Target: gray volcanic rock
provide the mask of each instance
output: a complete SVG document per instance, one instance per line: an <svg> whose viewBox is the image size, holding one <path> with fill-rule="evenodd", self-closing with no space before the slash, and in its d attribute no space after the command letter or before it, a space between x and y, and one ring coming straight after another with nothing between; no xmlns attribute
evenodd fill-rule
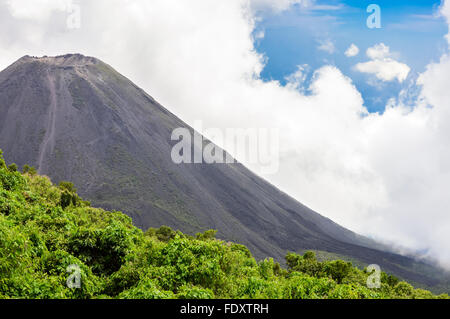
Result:
<svg viewBox="0 0 450 319"><path fill-rule="evenodd" d="M170 138L174 127L189 127L139 88L108 65L94 58L75 54L62 56L40 58L25 56L0 73L0 146L8 163L29 164L38 168L39 173L47 175L56 183L63 180L72 181L81 195L95 206L122 211L132 217L134 224L144 229L166 225L190 233L212 229L218 229L218 237L244 244L259 258L271 256L282 262L286 251L300 251L307 249L326 251L353 258L368 264L379 263L383 270L390 271L406 279L430 285L436 284L437 280L426 273L435 271L431 268L406 257L378 250L377 244L342 227L309 209L280 191L239 164L173 164L170 155L174 142ZM427 271L416 271L418 265Z"/></svg>

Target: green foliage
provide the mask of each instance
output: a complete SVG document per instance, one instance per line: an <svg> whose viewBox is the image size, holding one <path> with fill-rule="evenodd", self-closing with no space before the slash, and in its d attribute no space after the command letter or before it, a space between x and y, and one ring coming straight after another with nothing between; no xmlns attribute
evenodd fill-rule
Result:
<svg viewBox="0 0 450 319"><path fill-rule="evenodd" d="M77 192L76 188L75 188L73 183L65 181L61 181L59 184L59 188L62 190L65 190L70 193L75 193Z"/></svg>
<svg viewBox="0 0 450 319"><path fill-rule="evenodd" d="M352 265L351 263L340 260L336 260L336 261L327 262L324 267L324 272L337 282L339 284L341 284L344 278L346 278L350 273L352 269Z"/></svg>
<svg viewBox="0 0 450 319"><path fill-rule="evenodd" d="M393 276L394 275L387 274L383 272L381 277L381 281L391 287L393 287L397 285L400 281L397 277Z"/></svg>
<svg viewBox="0 0 450 319"><path fill-rule="evenodd" d="M33 167L26 164L23 166L23 170L22 170L24 174L35 175L37 174L37 172L36 168Z"/></svg>
<svg viewBox="0 0 450 319"><path fill-rule="evenodd" d="M177 295L177 298L182 299L212 299L214 298L214 294L210 289L200 288L202 287L191 286L187 285L180 288Z"/></svg>
<svg viewBox="0 0 450 319"><path fill-rule="evenodd" d="M406 298L412 296L414 292L414 288L409 284L405 282L399 282L394 288L394 292L398 298Z"/></svg>
<svg viewBox="0 0 450 319"><path fill-rule="evenodd" d="M196 234L196 238L200 240L211 240L215 238L217 231L218 230L208 230L203 233L198 233Z"/></svg>
<svg viewBox="0 0 450 319"><path fill-rule="evenodd" d="M165 226L143 232L132 225L131 218L119 212L110 212L94 208L80 199L73 184L65 181L55 187L48 178L34 174L30 167L24 167L24 174L5 165L0 150L0 298L141 298L145 299L162 298L187 298L191 299L228 298L448 298L448 295L435 296L428 291L416 289L392 276L382 272L381 289L368 289L365 284L369 274L341 260L319 262L314 252L306 252L303 256L293 253L286 254L287 270L270 258L257 262L245 246L215 239L216 231L210 230L192 237ZM81 286L77 288L68 288L67 283L70 266L76 266L79 271Z"/></svg>
<svg viewBox="0 0 450 319"><path fill-rule="evenodd" d="M6 164L3 157L3 152L4 151L0 150L0 169L6 167Z"/></svg>
<svg viewBox="0 0 450 319"><path fill-rule="evenodd" d="M24 184L24 180L21 174L17 172L11 172L7 169L3 168L4 169L0 169L0 185L7 191L15 191L19 189Z"/></svg>
<svg viewBox="0 0 450 319"><path fill-rule="evenodd" d="M297 271L308 275L314 277L322 277L324 273L324 264L318 261L317 260L314 252L310 251L301 256L294 253L288 253L286 257L286 261L289 269L292 271Z"/></svg>
<svg viewBox="0 0 450 319"><path fill-rule="evenodd" d="M169 227L164 225L159 228L160 229L149 228L146 233L146 235L154 237L163 242L167 242L171 240L172 239L174 239L177 233Z"/></svg>
<svg viewBox="0 0 450 319"><path fill-rule="evenodd" d="M71 205L75 206L79 206L82 201L78 195L76 193L76 188L75 188L73 183L72 183L64 181L60 182L59 187L61 189L60 204L63 209ZM86 205L89 206L91 205Z"/></svg>

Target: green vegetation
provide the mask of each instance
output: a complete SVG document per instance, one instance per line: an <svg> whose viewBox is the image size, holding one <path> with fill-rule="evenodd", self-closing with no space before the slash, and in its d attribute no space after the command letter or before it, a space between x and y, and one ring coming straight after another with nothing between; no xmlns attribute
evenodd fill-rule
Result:
<svg viewBox="0 0 450 319"><path fill-rule="evenodd" d="M110 212L90 207L89 203L81 200L72 183L64 182L57 186L53 185L47 177L37 175L29 166L24 173L17 172L17 166L6 167L0 152L0 298L264 298L448 298L448 295L435 296L427 291L416 288L382 272L380 289L370 289L366 287L369 272L353 267L351 263L340 260L330 261L318 261L314 252L307 252L302 256L291 252L286 256L287 270L271 259L257 262L245 246L215 239L215 231L200 233L193 237L164 226L144 232L133 226L129 217L119 212ZM70 265L75 265L81 274L80 288L68 288L67 279L71 276Z"/></svg>

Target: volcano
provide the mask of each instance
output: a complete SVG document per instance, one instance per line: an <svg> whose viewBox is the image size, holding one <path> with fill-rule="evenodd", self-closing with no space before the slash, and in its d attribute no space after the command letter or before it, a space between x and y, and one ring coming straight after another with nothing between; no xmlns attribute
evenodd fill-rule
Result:
<svg viewBox="0 0 450 319"><path fill-rule="evenodd" d="M431 286L438 283L438 270L422 262L384 250L383 246L344 228L306 207L252 172L240 163L214 164L175 164L171 158L171 150L176 142L171 140L173 130L181 127L194 130L162 106L149 95L107 64L95 58L75 54L53 57L23 57L0 73L0 148L4 151L6 161L21 166L28 164L36 167L40 173L49 176L53 182L70 181L74 183L80 195L91 202L93 206L122 211L131 217L135 225L143 229L165 225L192 234L210 229L218 230L217 237L246 245L257 258L273 257L282 262L287 251L315 250L335 254L366 264L379 264L381 268L409 281Z"/></svg>

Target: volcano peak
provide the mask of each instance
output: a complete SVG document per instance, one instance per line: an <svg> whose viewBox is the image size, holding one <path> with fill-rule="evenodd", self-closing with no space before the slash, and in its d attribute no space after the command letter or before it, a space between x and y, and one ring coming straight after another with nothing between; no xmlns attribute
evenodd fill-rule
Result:
<svg viewBox="0 0 450 319"><path fill-rule="evenodd" d="M67 54L55 56L40 56L42 57L26 55L16 62L20 64L36 62L56 66L71 66L73 67L78 66L82 66L98 64L100 61L93 57L87 56L77 53L73 54Z"/></svg>

